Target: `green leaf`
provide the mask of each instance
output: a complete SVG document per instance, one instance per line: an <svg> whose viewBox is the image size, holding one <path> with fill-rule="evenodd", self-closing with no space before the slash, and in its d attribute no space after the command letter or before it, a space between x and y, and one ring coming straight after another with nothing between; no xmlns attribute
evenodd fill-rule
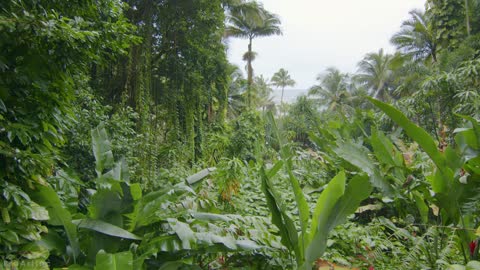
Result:
<svg viewBox="0 0 480 270"><path fill-rule="evenodd" d="M142 240L142 238L123 229L119 227L106 222L100 220L86 219L79 220L73 220L73 223L77 225L80 228L88 229L92 230L108 235L121 238L127 239L138 240Z"/></svg>
<svg viewBox="0 0 480 270"><path fill-rule="evenodd" d="M22 254L22 257L31 260L47 260L50 255L48 248L45 247L38 242L31 242L21 247L20 251L19 249L19 254Z"/></svg>
<svg viewBox="0 0 480 270"><path fill-rule="evenodd" d="M80 252L78 240L76 226L72 222L72 218L70 213L62 204L56 192L49 186L36 185L36 189L29 194L32 199L37 203L47 209L50 217L49 224L56 226L63 226L67 235L70 244L73 251L74 261Z"/></svg>
<svg viewBox="0 0 480 270"><path fill-rule="evenodd" d="M43 207L35 203L32 203L31 206L32 211L31 214L31 219L36 220L42 221L49 220L49 215L47 210Z"/></svg>
<svg viewBox="0 0 480 270"><path fill-rule="evenodd" d="M188 177L187 178L186 180L189 185L195 184L209 175L217 169L214 167L210 167L212 168L207 168L199 172Z"/></svg>
<svg viewBox="0 0 480 270"><path fill-rule="evenodd" d="M145 195L135 204L134 211L132 214L126 215L132 220L130 230L133 231L141 227L161 221L171 216L167 210L165 205L168 205L168 202L177 201L180 196L188 192L194 194L196 193L189 187L185 185L177 185L173 187L151 192Z"/></svg>
<svg viewBox="0 0 480 270"><path fill-rule="evenodd" d="M246 240L238 240L236 241L236 245L243 250L257 250L263 247L257 245L254 241L245 239Z"/></svg>
<svg viewBox="0 0 480 270"><path fill-rule="evenodd" d="M333 151L340 157L355 166L359 169L367 174L370 178L371 184L376 187L383 191L387 196L391 195L393 191L392 187L386 178L382 177L375 164L371 159L368 154L368 149L361 145L356 144L352 142L348 141L349 142L337 142L338 146Z"/></svg>
<svg viewBox="0 0 480 270"><path fill-rule="evenodd" d="M192 244L194 245L196 241L195 234L192 230L188 224L181 222L176 219L168 219L168 222L173 231L174 231L182 242L182 248L185 249L190 249L192 248Z"/></svg>
<svg viewBox="0 0 480 270"><path fill-rule="evenodd" d="M124 158L119 161L114 163L112 169L101 176L100 177L113 179L118 181L123 180L127 182L129 181L129 172L127 164ZM106 166L110 167L110 165L108 164L103 165ZM113 159L113 154L112 156L112 161ZM104 167L102 170L103 171Z"/></svg>
<svg viewBox="0 0 480 270"><path fill-rule="evenodd" d="M141 199L142 197L142 191L141 187L139 183L133 183L135 184L130 184L130 194L131 192L132 199L136 201Z"/></svg>
<svg viewBox="0 0 480 270"><path fill-rule="evenodd" d="M294 175L292 171L292 163L291 159L289 159L286 166L289 177L290 182L293 189L299 214L300 219L300 223L302 231L302 236L305 236L308 228L308 222L310 215L310 209L306 200L302 189L301 188L297 178ZM303 241L302 245L305 246L305 241L301 240Z"/></svg>
<svg viewBox="0 0 480 270"><path fill-rule="evenodd" d="M98 177L102 176L104 170L112 167L114 163L114 160L110 141L108 140L108 136L103 122L101 124L91 131L92 143L93 152L96 162L96 167L95 169Z"/></svg>
<svg viewBox="0 0 480 270"><path fill-rule="evenodd" d="M54 251L60 254L64 253L66 249L66 243L65 239L60 236L55 230L49 230L48 233L42 235L42 236L41 240L37 241L38 244L46 248L50 251L50 253L54 252Z"/></svg>
<svg viewBox="0 0 480 270"><path fill-rule="evenodd" d="M370 142L371 142L375 155L379 161L385 164L392 166L402 166L402 161L396 158L397 154L396 150L393 144L381 131L373 130Z"/></svg>
<svg viewBox="0 0 480 270"><path fill-rule="evenodd" d="M404 115L397 109L387 104L372 98L368 97L369 100L386 114L395 122L404 129L408 136L417 142L422 148L429 156L436 165L441 172L447 167L446 161L442 153L438 150L435 142L431 136L423 129L417 126Z"/></svg>
<svg viewBox="0 0 480 270"><path fill-rule="evenodd" d="M284 137L282 137L280 133L272 113L270 111L268 114L269 123L272 125L272 130L276 137L281 148L281 155L283 160L285 160L285 165L294 194L297 207L299 214L302 236L305 236L307 231L309 216L310 218L310 210L304 194L297 179L292 172L293 168L291 157L293 156L288 146L284 144ZM304 250L305 242L303 238L302 239L302 247L298 250Z"/></svg>
<svg viewBox="0 0 480 270"><path fill-rule="evenodd" d="M478 150L479 148L480 150L480 126L477 120L472 117L464 115L458 115L461 117L467 120L472 123L472 128L474 135L473 137L477 140L474 141L472 140L469 145L473 148Z"/></svg>
<svg viewBox="0 0 480 270"><path fill-rule="evenodd" d="M195 212L191 214L196 220L207 221L220 221L227 222L231 221L231 218L225 215L211 213Z"/></svg>
<svg viewBox="0 0 480 270"><path fill-rule="evenodd" d="M329 220L334 213L333 211L335 206L345 192L345 172L342 171L330 181L325 189L321 194L317 202L312 218L312 223L310 229L310 234L308 244L305 253L305 268L311 267L311 263L316 259L322 255L325 250L330 225Z"/></svg>
<svg viewBox="0 0 480 270"><path fill-rule="evenodd" d="M261 169L262 185L262 190L266 197L267 205L271 211L272 217L272 223L277 226L279 230L281 238L281 243L290 250L294 251L297 257L297 262L303 256L299 248L298 243L298 234L294 224L292 220L288 215L281 201L278 196L273 189L269 179L266 175L264 168Z"/></svg>
<svg viewBox="0 0 480 270"><path fill-rule="evenodd" d="M266 176L270 179L274 177L277 173L283 166L284 164L283 160L279 160L279 161L275 163L275 164L266 174Z"/></svg>
<svg viewBox="0 0 480 270"><path fill-rule="evenodd" d="M466 270L480 270L480 262L476 261L470 261L466 266Z"/></svg>
<svg viewBox="0 0 480 270"><path fill-rule="evenodd" d="M133 254L129 251L118 253L112 254L106 253L101 249L96 256L96 261L95 270L133 270Z"/></svg>
<svg viewBox="0 0 480 270"><path fill-rule="evenodd" d="M369 197L373 189L366 175L358 175L351 179L346 189L344 194L336 204L332 212L334 214L329 218L329 222L328 231L334 230L332 229L342 223L346 221L347 217L355 212L358 208L361 202Z"/></svg>
<svg viewBox="0 0 480 270"><path fill-rule="evenodd" d="M413 192L413 195L417 208L419 211L421 218L423 224L427 224L428 220L428 216L429 208L427 204L425 202L420 193L416 192Z"/></svg>
<svg viewBox="0 0 480 270"><path fill-rule="evenodd" d="M90 200L90 204L88 207L88 216L93 219L98 220L102 220L118 226L123 227L123 222L124 218L123 216L125 208L125 204L132 203L129 201L125 201L124 199L118 191L114 191L107 189L100 189L92 196Z"/></svg>
<svg viewBox="0 0 480 270"><path fill-rule="evenodd" d="M155 254L160 251L163 252L177 252L182 250L182 245L181 241L176 234L172 235L164 235L150 239L148 238L146 242L142 242L139 248L143 251L143 256L151 255Z"/></svg>
<svg viewBox="0 0 480 270"><path fill-rule="evenodd" d="M18 268L13 268L11 269L26 270L48 270L49 268L48 263L43 259L37 259L33 260L23 260L19 261L18 266Z"/></svg>
<svg viewBox="0 0 480 270"><path fill-rule="evenodd" d="M21 244L20 239L17 233L13 231L9 230L7 231L2 231L2 235L0 237L9 241L10 242L17 244Z"/></svg>
<svg viewBox="0 0 480 270"><path fill-rule="evenodd" d="M224 246L226 248L220 248L219 251L227 251L236 250L240 247L237 244L238 241L234 239L234 237L230 235L225 236L221 236L217 234L210 232L196 232L195 235L196 240L198 245L205 247L212 247L216 244L220 244Z"/></svg>

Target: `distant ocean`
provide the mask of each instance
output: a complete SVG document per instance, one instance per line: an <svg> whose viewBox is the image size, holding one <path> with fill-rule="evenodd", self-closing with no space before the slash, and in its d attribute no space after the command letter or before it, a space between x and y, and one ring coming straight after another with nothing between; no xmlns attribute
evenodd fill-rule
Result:
<svg viewBox="0 0 480 270"><path fill-rule="evenodd" d="M307 89L286 89L284 90L284 94L283 101L286 103L294 103L296 100L298 96L309 93ZM274 89L273 92L273 96L274 96L273 100L276 104L280 104L281 98L281 94L282 90L280 89Z"/></svg>

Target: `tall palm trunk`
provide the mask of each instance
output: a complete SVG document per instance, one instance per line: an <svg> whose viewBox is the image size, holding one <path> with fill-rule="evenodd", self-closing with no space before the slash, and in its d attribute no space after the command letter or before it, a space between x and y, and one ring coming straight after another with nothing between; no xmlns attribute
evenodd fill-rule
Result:
<svg viewBox="0 0 480 270"><path fill-rule="evenodd" d="M281 100L281 104L283 104L284 90L285 87L282 87Z"/></svg>
<svg viewBox="0 0 480 270"><path fill-rule="evenodd" d="M250 37L249 40L248 49L248 53L249 57L247 59L247 104L249 106L251 106L251 93L253 81L253 77L252 58L252 41L253 37Z"/></svg>

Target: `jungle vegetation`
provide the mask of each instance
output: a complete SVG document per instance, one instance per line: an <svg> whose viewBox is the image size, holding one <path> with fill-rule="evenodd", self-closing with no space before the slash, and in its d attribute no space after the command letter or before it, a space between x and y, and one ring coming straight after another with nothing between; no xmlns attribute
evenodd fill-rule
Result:
<svg viewBox="0 0 480 270"><path fill-rule="evenodd" d="M318 73L317 84L293 103L274 104L271 91L294 85L296 80L281 66L271 79L255 75L254 39L282 34L279 16L266 10L260 2L239 0L3 0L0 9L0 269L69 269L73 270L166 269L479 269L480 207L480 0L426 0L425 10L412 10L391 40L398 50L391 55L380 48L364 56L353 75L332 67ZM247 75L227 60L226 51L230 38L246 38L249 42L244 57Z"/></svg>

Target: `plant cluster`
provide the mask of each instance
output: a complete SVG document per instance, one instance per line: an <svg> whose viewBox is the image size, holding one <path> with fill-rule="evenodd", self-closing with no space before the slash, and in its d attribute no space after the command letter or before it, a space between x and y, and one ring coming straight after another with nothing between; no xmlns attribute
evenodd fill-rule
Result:
<svg viewBox="0 0 480 270"><path fill-rule="evenodd" d="M346 74L333 67L318 75L318 84L292 104L275 105L271 96L272 87L284 88L296 84L286 69L281 69L270 79L254 75L252 42L256 37L281 34L279 17L255 1L200 0L164 1L109 0L85 1L9 0L0 3L0 206L0 269L393 269L480 269L479 254L480 226L480 135L479 110L480 2L476 0L427 1L425 11L414 10L391 40L399 51L390 55L383 50L365 55L356 74ZM224 38L237 37L249 39L246 80L239 69L227 63Z"/></svg>

